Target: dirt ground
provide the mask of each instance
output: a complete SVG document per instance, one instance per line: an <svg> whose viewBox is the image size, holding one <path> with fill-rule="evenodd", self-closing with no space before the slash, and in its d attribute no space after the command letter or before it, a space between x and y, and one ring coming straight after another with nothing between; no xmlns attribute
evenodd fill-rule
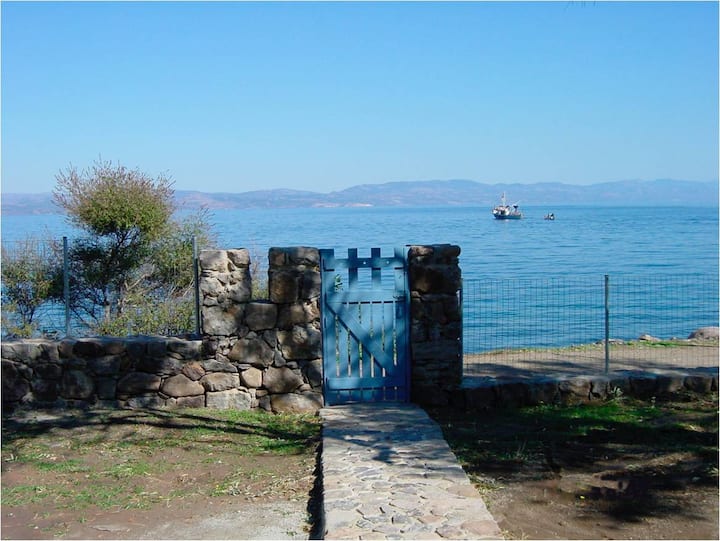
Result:
<svg viewBox="0 0 720 541"><path fill-rule="evenodd" d="M204 446L202 442L212 442L207 434L198 434L196 446L192 442L161 448L148 445L139 449L128 441L144 431L152 438L151 427L118 422L83 426L82 420L60 429L45 430L53 421L53 412L26 414L23 419L3 418L3 434L17 426L28 432L42 435L33 439L31 448L25 452L33 457L31 463L20 461L6 450L2 458L2 539L308 539L312 532L315 501L316 454L312 448L307 453L278 455L266 453L243 454L232 450L228 445ZM73 448L72 442L79 439L94 447L91 454ZM123 447L135 458L134 463L122 456ZM33 493L16 495L13 489L19 487ZM13 500L17 495L21 500L18 506Z"/></svg>
<svg viewBox="0 0 720 541"><path fill-rule="evenodd" d="M507 539L718 539L718 486L702 486L693 481L692 472L677 475L672 481L671 487L654 484L654 474L633 473L633 467L641 470L643 465L635 461L607 461L605 468L588 473L563 474L547 479L527 479L519 483L517 479L501 478L496 481L502 485L494 494L485 496L485 501Z"/></svg>
<svg viewBox="0 0 720 541"><path fill-rule="evenodd" d="M556 349L536 349L499 351L481 354L464 354L464 368L465 379L487 376L531 378L559 374L576 375L592 373L602 373L605 369L605 349L601 343L582 346ZM666 347L660 343L656 344L644 342L612 344L610 350L609 371L643 371L654 372L658 371L691 369L701 367L717 367L720 360L720 349L717 340L684 340L680 346Z"/></svg>
<svg viewBox="0 0 720 541"><path fill-rule="evenodd" d="M588 412L578 405L577 410L545 408L489 412L483 419L469 418L461 414L435 413L449 441L507 539L718 539L718 396L693 395L666 402L650 403L624 418L618 413L603 421L583 416Z"/></svg>

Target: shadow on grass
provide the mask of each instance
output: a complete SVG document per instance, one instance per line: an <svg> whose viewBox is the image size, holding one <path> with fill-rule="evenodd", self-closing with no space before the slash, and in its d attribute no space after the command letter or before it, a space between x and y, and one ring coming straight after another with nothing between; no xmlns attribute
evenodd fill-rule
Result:
<svg viewBox="0 0 720 541"><path fill-rule="evenodd" d="M651 403L628 399L610 401L599 404L574 406L544 406L470 414L454 410L432 410L428 411L441 426L447 441L471 477L500 479L503 485L528 483L539 479L560 480L568 476L584 480L571 491L576 500L620 521L639 521L646 517L671 516L675 514L692 515L692 511L676 497L693 490L718 486L718 395L687 396Z"/></svg>
<svg viewBox="0 0 720 541"><path fill-rule="evenodd" d="M159 442L156 434L139 430L143 428L161 429L174 432L184 445L232 444L236 438L252 438L257 445L247 447L248 451L260 449L266 452L288 453L296 452L300 453L315 445L319 439L320 429L316 419L308 415L273 415L264 413L212 410L143 410L101 409L71 410L54 409L28 412L20 411L3 415L2 426L3 447L11 446L17 440L34 440L59 431L81 431L94 433L92 444L119 443L116 429L124 427L130 429L122 436L126 443L150 446Z"/></svg>

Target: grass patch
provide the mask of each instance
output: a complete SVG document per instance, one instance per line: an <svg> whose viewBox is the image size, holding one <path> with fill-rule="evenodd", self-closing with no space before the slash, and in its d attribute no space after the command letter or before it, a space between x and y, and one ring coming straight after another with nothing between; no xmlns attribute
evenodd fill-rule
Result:
<svg viewBox="0 0 720 541"><path fill-rule="evenodd" d="M517 409L498 410L485 413L468 413L446 410L430 411L431 415L438 421L450 446L469 473L513 471L525 464L535 471L581 468L596 461L621 456L628 453L641 454L651 458L683 451L691 454L701 461L707 461L711 456L717 467L718 438L717 395L690 401L643 401L627 398L613 399L605 402L571 406L540 406Z"/></svg>
<svg viewBox="0 0 720 541"><path fill-rule="evenodd" d="M233 494L246 489L243 485L261 481L273 481L274 473L260 469L256 472L231 465L257 457L279 457L291 455L307 455L312 462L320 435L320 420L312 415L274 415L256 411L188 409L171 411L150 411L124 410L92 412L57 412L41 421L11 416L3 420L2 436L3 483L2 506L12 507L49 502L57 509L83 509L93 506L102 509L145 509L159 502L194 495L204 497ZM23 471L12 484L5 484L5 471ZM203 467L204 475L194 471Z"/></svg>

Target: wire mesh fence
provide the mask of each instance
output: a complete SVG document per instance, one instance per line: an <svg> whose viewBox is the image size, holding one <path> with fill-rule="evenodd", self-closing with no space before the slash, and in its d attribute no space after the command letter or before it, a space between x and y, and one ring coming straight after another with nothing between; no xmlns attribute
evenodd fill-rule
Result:
<svg viewBox="0 0 720 541"><path fill-rule="evenodd" d="M718 366L718 339L688 338L698 328L718 325L718 280L715 276L672 275L667 276L611 276L523 279L467 280L462 284L464 370L465 376L498 375L533 375L642 369L646 370L677 367Z"/></svg>
<svg viewBox="0 0 720 541"><path fill-rule="evenodd" d="M2 281L0 285L2 299L1 338L16 337L42 337L85 336L103 333L104 323L100 306L96 319L79 315L69 298L69 290L73 280L72 265L68 260L68 244L66 239L28 239L13 241L2 241ZM197 295L197 272L194 278L194 291L183 293L172 286L166 288L167 298L161 298L150 301L142 296L125 304L123 317L116 317L111 328L118 334L137 334L138 325L142 325L143 333L170 335L196 333L199 326L199 310ZM193 240L193 255L172 261L163 268L164 278L168 284L180 283L176 277L196 265L197 249Z"/></svg>
<svg viewBox="0 0 720 541"><path fill-rule="evenodd" d="M66 327L66 312L64 303L56 300L40 302L39 299L47 293L52 284L54 269L62 267L63 249L62 241L51 239L41 239L29 238L22 240L1 242L2 281L1 287L2 295L2 336L33 333L33 335L56 336L64 332Z"/></svg>

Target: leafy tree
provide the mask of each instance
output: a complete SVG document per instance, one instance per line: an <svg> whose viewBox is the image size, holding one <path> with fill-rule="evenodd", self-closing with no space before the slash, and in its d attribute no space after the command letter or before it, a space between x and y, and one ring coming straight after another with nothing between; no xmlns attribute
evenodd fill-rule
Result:
<svg viewBox="0 0 720 541"><path fill-rule="evenodd" d="M90 169L80 172L73 166L57 174L53 200L67 212L70 222L88 233L88 238L75 240L70 248L71 272L71 304L76 316L98 332L121 334L125 332L158 332L164 325L157 322L159 314L184 313L188 310L173 310L173 305L192 302L192 297L188 298L193 281L192 238L198 236L200 246L209 247L212 241L209 225L204 212L179 221L172 219L175 208L170 180L163 175L152 178L142 172L107 162L96 162ZM160 304L170 302L166 311L160 310ZM175 322L166 326L173 327L183 323Z"/></svg>
<svg viewBox="0 0 720 541"><path fill-rule="evenodd" d="M172 335L182 333L194 327L194 303L193 238L199 248L211 248L216 243L206 216L208 211L202 210L179 221L171 221L166 233L150 246L149 255L137 274L140 279L137 284L126 296L122 313L101 322L96 329L99 334L153 334Z"/></svg>
<svg viewBox="0 0 720 541"><path fill-rule="evenodd" d="M29 237L16 243L11 251L4 242L2 246L2 265L1 269L2 283L3 322L4 334L30 338L39 331L37 317L42 307L52 299L62 296L62 267L58 247ZM42 250L43 246L49 246L49 250Z"/></svg>

